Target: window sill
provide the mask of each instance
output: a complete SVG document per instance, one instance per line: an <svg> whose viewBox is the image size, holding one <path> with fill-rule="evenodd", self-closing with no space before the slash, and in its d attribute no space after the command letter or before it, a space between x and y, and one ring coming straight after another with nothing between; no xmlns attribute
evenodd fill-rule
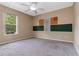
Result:
<svg viewBox="0 0 79 59"><path fill-rule="evenodd" d="M19 33L16 33L12 34L3 34L7 36L17 35Z"/></svg>

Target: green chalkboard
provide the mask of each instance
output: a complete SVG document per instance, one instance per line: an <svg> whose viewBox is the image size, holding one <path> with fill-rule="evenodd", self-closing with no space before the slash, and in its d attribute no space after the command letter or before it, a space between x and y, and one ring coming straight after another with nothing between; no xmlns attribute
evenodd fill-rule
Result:
<svg viewBox="0 0 79 59"><path fill-rule="evenodd" d="M72 24L60 24L56 25L51 25L50 27L51 29L49 30L54 31L59 31L68 32L72 32Z"/></svg>
<svg viewBox="0 0 79 59"><path fill-rule="evenodd" d="M33 26L33 31L44 31L44 26Z"/></svg>

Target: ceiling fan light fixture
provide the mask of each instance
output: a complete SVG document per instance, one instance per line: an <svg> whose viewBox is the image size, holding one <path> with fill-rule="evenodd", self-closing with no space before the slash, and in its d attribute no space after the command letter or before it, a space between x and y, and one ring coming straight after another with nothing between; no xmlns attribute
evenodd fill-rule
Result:
<svg viewBox="0 0 79 59"><path fill-rule="evenodd" d="M36 8L32 6L29 8L34 11L35 9L36 11Z"/></svg>

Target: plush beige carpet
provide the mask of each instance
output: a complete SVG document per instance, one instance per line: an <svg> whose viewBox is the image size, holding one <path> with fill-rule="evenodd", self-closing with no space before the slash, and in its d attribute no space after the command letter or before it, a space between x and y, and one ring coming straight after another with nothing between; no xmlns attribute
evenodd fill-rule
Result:
<svg viewBox="0 0 79 59"><path fill-rule="evenodd" d="M23 40L12 43L6 44L4 45L0 45L0 55L3 56L77 56L76 50L75 49L73 45L74 44L62 42L50 40L42 39L34 38L30 38L32 39Z"/></svg>

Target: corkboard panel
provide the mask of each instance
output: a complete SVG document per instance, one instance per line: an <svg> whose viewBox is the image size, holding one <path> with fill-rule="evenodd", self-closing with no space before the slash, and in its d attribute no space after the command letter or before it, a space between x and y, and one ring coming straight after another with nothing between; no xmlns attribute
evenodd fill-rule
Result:
<svg viewBox="0 0 79 59"><path fill-rule="evenodd" d="M58 24L58 17L51 17L50 21L51 25L56 24Z"/></svg>
<svg viewBox="0 0 79 59"><path fill-rule="evenodd" d="M39 25L42 26L44 25L44 19L40 19L39 21Z"/></svg>

